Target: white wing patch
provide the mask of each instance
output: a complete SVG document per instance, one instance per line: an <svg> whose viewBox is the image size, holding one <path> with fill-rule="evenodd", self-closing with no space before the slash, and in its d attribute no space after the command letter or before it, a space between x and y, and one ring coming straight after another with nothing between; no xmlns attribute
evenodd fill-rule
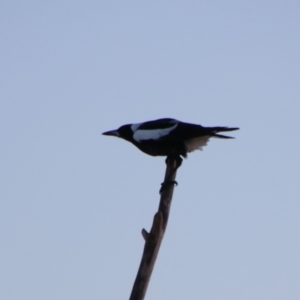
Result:
<svg viewBox="0 0 300 300"><path fill-rule="evenodd" d="M138 123L136 124L132 124L131 127L132 132L135 132L140 126L141 124L142 126L142 123Z"/></svg>
<svg viewBox="0 0 300 300"><path fill-rule="evenodd" d="M174 126L168 128L160 129L137 130L133 135L134 140L135 140L138 142L140 142L144 140L157 140L164 136L168 135L169 133L177 127L178 123L175 123Z"/></svg>
<svg viewBox="0 0 300 300"><path fill-rule="evenodd" d="M208 136L203 136L191 139L184 142L187 150L189 152L191 152L195 150L202 150L202 147L206 146L209 139L211 137L207 135Z"/></svg>

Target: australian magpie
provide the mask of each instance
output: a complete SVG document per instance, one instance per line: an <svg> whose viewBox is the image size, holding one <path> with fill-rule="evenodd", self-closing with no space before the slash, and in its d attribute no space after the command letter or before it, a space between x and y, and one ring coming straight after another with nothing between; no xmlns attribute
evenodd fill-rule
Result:
<svg viewBox="0 0 300 300"><path fill-rule="evenodd" d="M238 130L240 128L222 127L204 127L200 125L186 123L170 118L166 118L140 123L123 125L118 129L105 132L102 135L115 136L124 139L132 143L142 151L147 154L153 156L181 156L186 158L188 153L198 149L202 149L211 137L218 138L228 139L233 137L231 137L219 134L217 133L222 132Z"/></svg>

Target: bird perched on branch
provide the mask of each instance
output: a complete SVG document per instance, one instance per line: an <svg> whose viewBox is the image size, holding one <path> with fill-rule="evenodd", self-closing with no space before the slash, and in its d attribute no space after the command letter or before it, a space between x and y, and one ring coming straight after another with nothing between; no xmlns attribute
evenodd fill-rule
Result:
<svg viewBox="0 0 300 300"><path fill-rule="evenodd" d="M166 118L142 123L122 125L119 129L105 132L102 135L113 136L125 139L133 144L146 154L153 156L169 156L182 157L186 158L188 153L198 149L202 149L211 137L216 138L229 139L233 138L231 137L219 134L219 132L224 132L237 130L240 128L222 127L204 127L200 125L186 123L170 118Z"/></svg>

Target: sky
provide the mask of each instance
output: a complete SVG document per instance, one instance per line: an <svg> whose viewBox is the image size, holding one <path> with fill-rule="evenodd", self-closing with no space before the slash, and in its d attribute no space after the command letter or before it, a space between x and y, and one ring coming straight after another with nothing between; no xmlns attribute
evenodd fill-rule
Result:
<svg viewBox="0 0 300 300"><path fill-rule="evenodd" d="M168 226L147 292L146 299L266 300L298 300L300 296L300 185L300 141L299 137L300 85L300 1L57 1L1 1L0 6L0 108L0 237L0 300L128 299L136 275L144 245L141 229L149 230L159 202L159 189L165 173L165 158L147 156L125 140L100 135L105 131L115 129L122 125L169 117L206 126L225 126L240 127L233 140L211 140L203 150L191 153L179 169Z"/></svg>

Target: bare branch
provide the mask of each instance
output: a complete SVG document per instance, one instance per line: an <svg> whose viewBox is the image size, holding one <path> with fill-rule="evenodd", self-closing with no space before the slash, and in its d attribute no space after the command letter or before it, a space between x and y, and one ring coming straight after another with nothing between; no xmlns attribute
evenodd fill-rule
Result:
<svg viewBox="0 0 300 300"><path fill-rule="evenodd" d="M166 160L167 167L164 182L161 191L161 196L158 211L154 216L152 227L149 233L144 229L142 230L142 234L145 240L144 250L139 268L133 287L131 295L129 300L143 300L145 296L150 279L155 263L163 237L167 226L173 193L177 169L180 167L182 160L180 157L168 157Z"/></svg>

